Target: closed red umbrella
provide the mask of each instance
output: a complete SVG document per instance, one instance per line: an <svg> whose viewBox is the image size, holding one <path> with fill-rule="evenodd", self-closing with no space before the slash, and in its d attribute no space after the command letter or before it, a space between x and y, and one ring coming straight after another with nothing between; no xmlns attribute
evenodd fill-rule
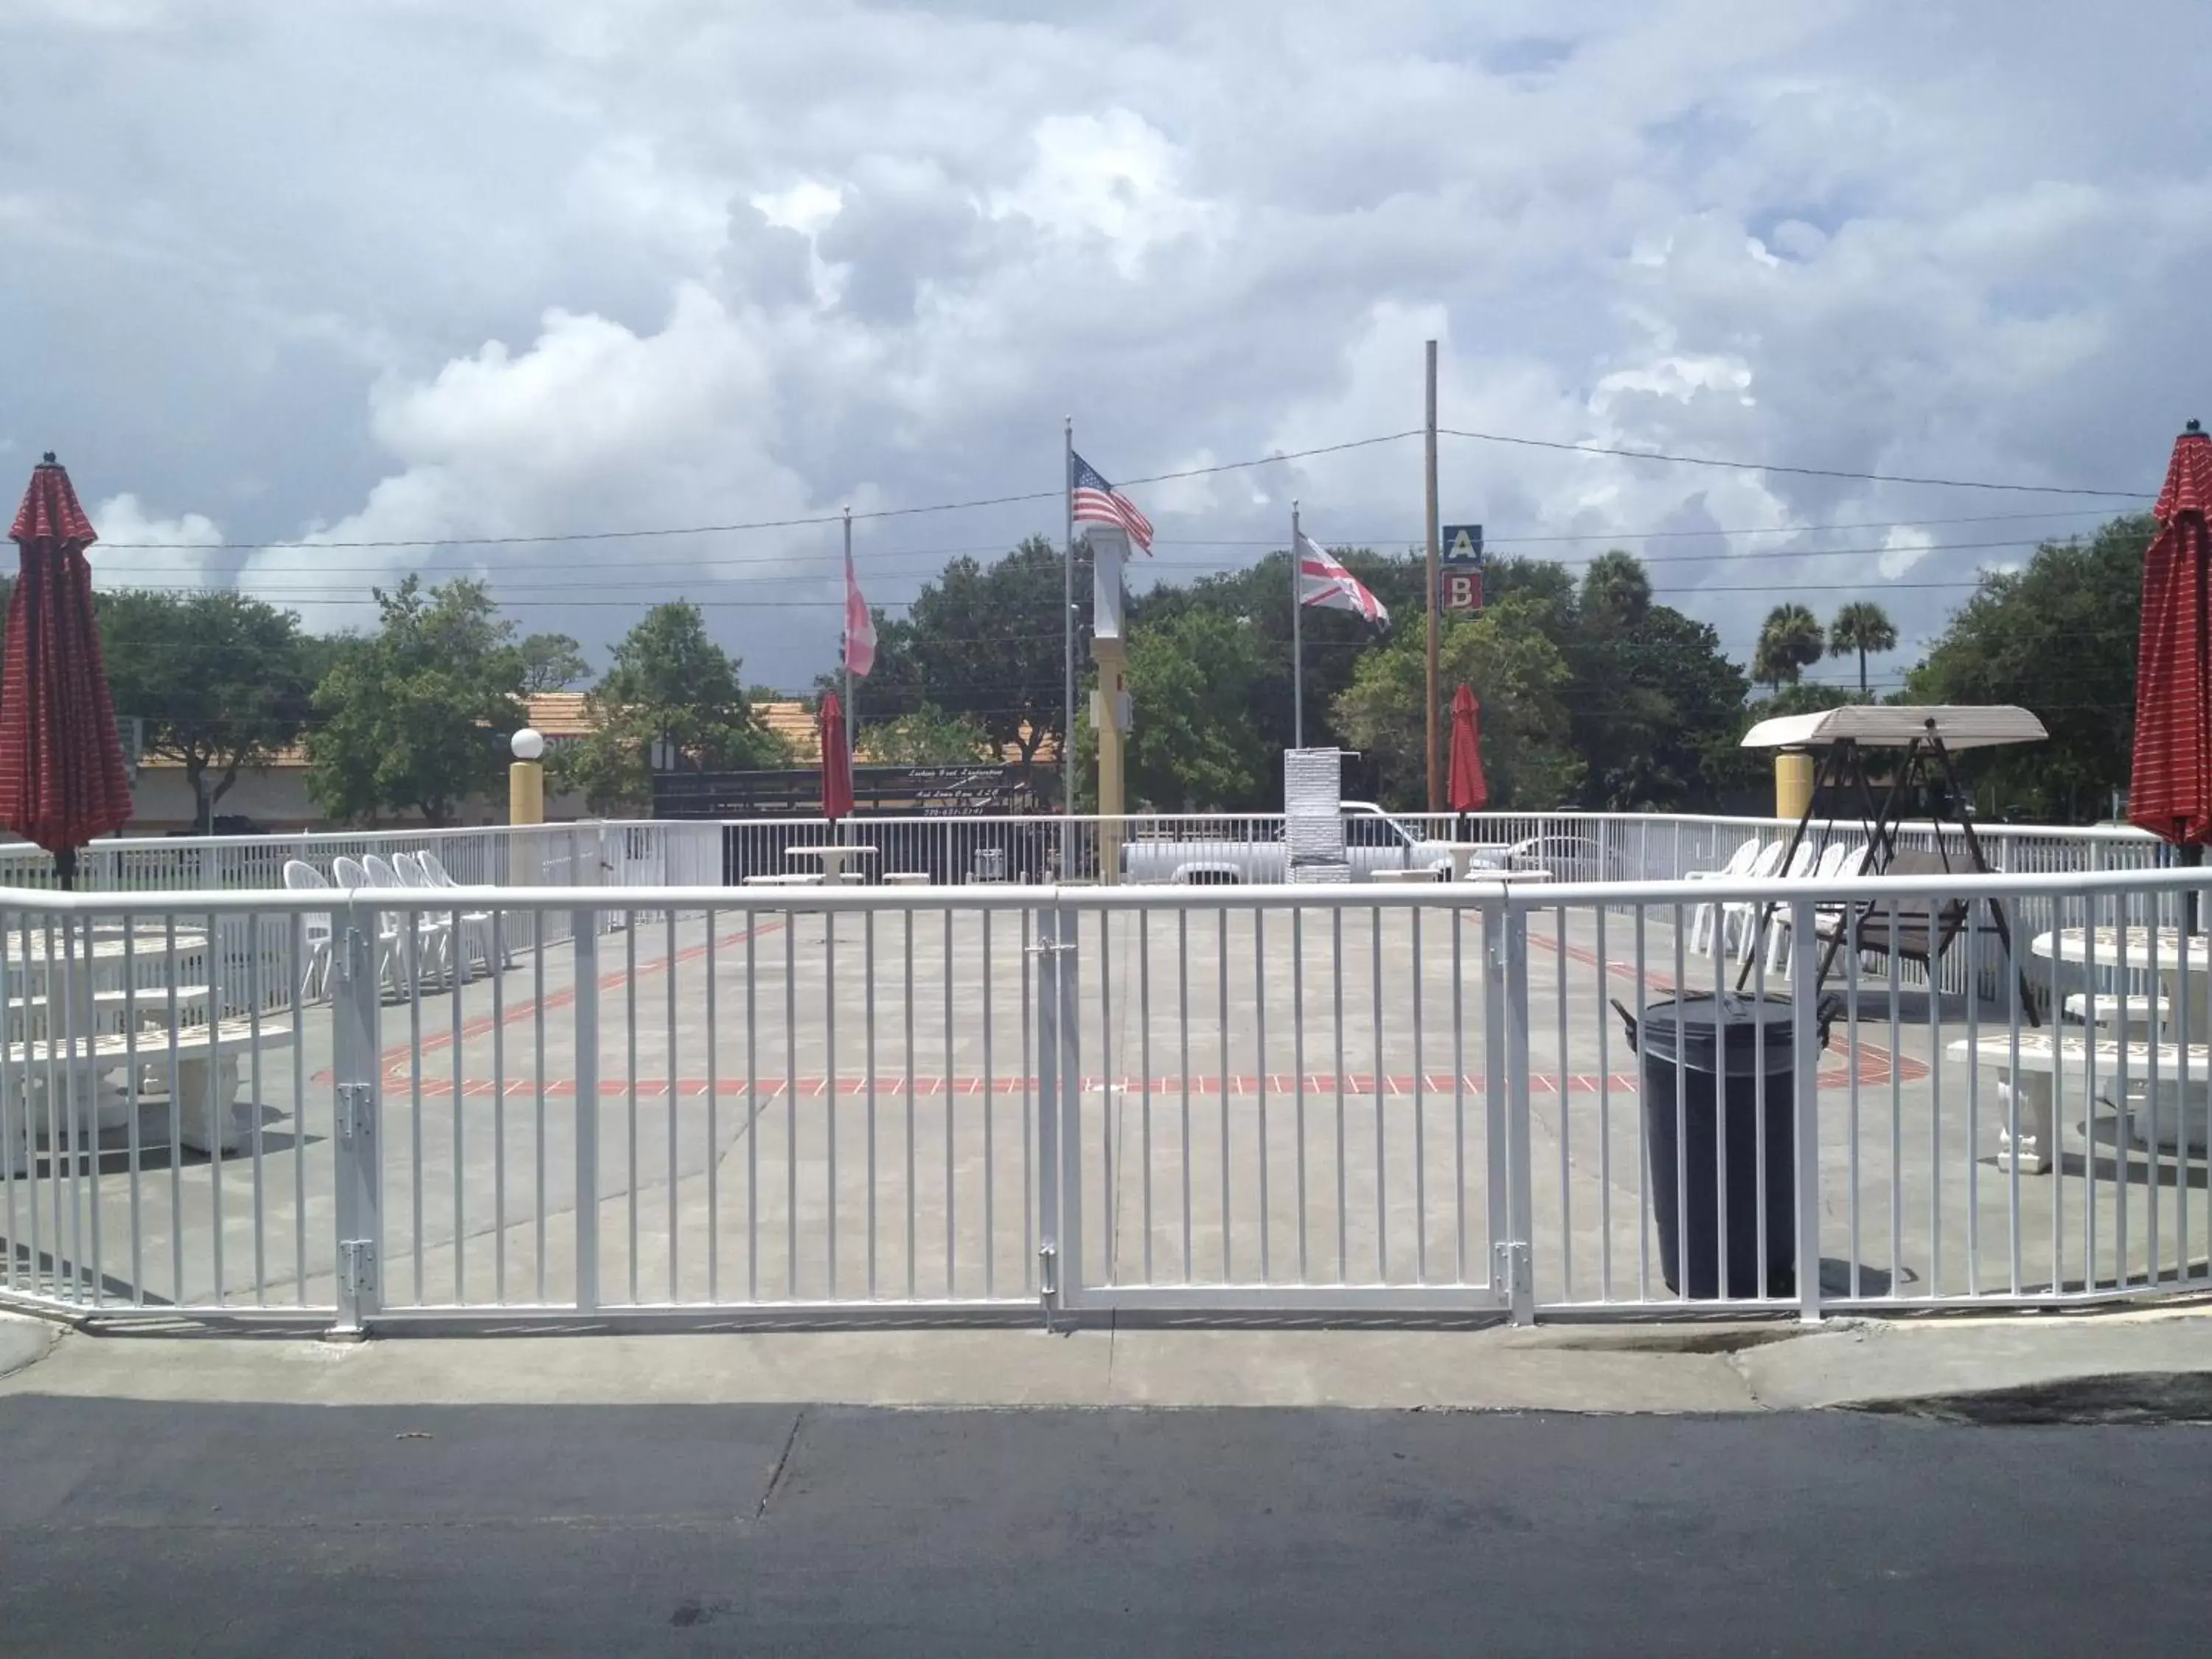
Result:
<svg viewBox="0 0 2212 1659"><path fill-rule="evenodd" d="M1470 688L1462 683L1456 690L1452 704L1449 753L1449 800L1455 813L1480 812L1487 807L1488 790L1481 763L1480 750L1479 707Z"/></svg>
<svg viewBox="0 0 2212 1659"><path fill-rule="evenodd" d="M2212 438L2193 419L2175 445L2166 483L2153 510L2162 527L2147 553L2143 576L2130 811L2131 822L2185 849L2186 860L2196 863L2212 833L2212 535L2208 535L2208 513L2212 511Z"/></svg>
<svg viewBox="0 0 2212 1659"><path fill-rule="evenodd" d="M853 783L844 713L839 697L832 691L823 697L817 722L821 745L823 811L825 817L835 820L848 816L854 809Z"/></svg>
<svg viewBox="0 0 2212 1659"><path fill-rule="evenodd" d="M122 828L132 816L132 803L94 614L90 572L84 550L97 538L64 471L50 452L34 471L10 533L20 548L20 575L8 609L4 662L0 667L0 825L53 853L62 885L73 886L76 849L94 836Z"/></svg>

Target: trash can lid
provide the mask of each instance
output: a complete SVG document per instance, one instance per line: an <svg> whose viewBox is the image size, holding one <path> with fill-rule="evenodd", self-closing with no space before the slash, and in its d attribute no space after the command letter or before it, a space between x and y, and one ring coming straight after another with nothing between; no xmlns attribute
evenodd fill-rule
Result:
<svg viewBox="0 0 2212 1659"><path fill-rule="evenodd" d="M1631 1046L1652 1059L1716 1074L1723 1070L1716 1056L1725 1052L1727 1075L1772 1075L1791 1070L1794 1055L1794 1006L1790 997L1773 994L1696 993L1647 1005L1639 1028L1634 1015L1623 1009Z"/></svg>

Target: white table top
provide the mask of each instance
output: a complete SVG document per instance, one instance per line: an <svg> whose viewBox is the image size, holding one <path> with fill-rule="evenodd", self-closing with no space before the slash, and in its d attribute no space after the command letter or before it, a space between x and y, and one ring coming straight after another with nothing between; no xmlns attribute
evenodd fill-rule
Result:
<svg viewBox="0 0 2212 1659"><path fill-rule="evenodd" d="M81 936L75 944L74 957L79 963L116 964L127 958L159 962L171 956L198 955L206 950L208 938L204 931L180 928L175 933L173 948L166 932L141 930L128 939L121 933L95 933L88 952ZM44 931L34 928L27 940L19 930L10 928L4 935L4 958L10 966L44 969L51 957ZM69 957L62 934L58 930L52 941L51 959L56 967L65 966Z"/></svg>
<svg viewBox="0 0 2212 1659"><path fill-rule="evenodd" d="M2212 969L2212 939L2201 933L2184 935L2179 929L2100 927L2094 930L2094 959L2099 966L2179 971L2183 967L2199 971ZM2091 929L2070 928L2037 935L2030 945L2034 957L2085 964L2092 959Z"/></svg>
<svg viewBox="0 0 2212 1659"><path fill-rule="evenodd" d="M786 850L787 857L796 859L809 857L841 860L848 855L875 856L878 849L872 845L859 843L834 843L827 844L788 847Z"/></svg>

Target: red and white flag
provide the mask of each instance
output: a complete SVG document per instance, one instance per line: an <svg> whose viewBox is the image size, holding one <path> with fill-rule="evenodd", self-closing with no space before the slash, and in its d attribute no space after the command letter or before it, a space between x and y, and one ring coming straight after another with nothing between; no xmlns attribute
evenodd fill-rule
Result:
<svg viewBox="0 0 2212 1659"><path fill-rule="evenodd" d="M854 678L866 678L872 671L875 658L877 639L872 616L860 587L851 553L848 548L845 564L846 589L843 659L844 670Z"/></svg>
<svg viewBox="0 0 2212 1659"><path fill-rule="evenodd" d="M1310 608L1331 608L1353 611L1380 628L1389 624L1389 611L1371 592L1328 552L1300 531L1295 552L1299 561L1299 594L1302 605Z"/></svg>

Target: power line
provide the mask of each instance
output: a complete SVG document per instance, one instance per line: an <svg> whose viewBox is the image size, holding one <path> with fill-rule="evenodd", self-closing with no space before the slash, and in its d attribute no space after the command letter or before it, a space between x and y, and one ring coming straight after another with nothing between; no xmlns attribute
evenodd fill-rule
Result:
<svg viewBox="0 0 2212 1659"><path fill-rule="evenodd" d="M1740 560L1919 555L1934 552L2039 546L2047 537L1932 543L1917 546L1878 545L1829 549L1748 548L1719 553L1632 555L1643 564ZM790 556L770 554L727 554L684 560L630 560L621 566L625 574L653 568L684 573L729 568L787 566L800 561ZM888 550L872 554L862 568L878 574L889 563L1007 551L1000 546L975 548ZM274 570L264 573L272 577L340 575L390 577L389 565L318 565L312 569ZM1257 566L1224 567L1217 560L1158 558L1148 560L1143 568L1200 570L1241 576ZM485 574L518 576L544 570L605 569L605 559L537 561L527 570ZM753 580L837 582L842 574L836 564L827 563L816 569L750 579ZM1594 563L1601 555L1554 560L1571 568ZM199 583L197 592L232 592L229 583ZM1353 547L1352 542L1334 543L1340 551ZM164 584L191 592L190 584ZM822 556L833 560L842 556L833 552Z"/></svg>
<svg viewBox="0 0 2212 1659"><path fill-rule="evenodd" d="M144 542L103 544L114 549L185 550L341 550L520 545L676 537L838 525L844 521L842 511L837 514L692 526L639 528L506 537L195 543ZM1294 451L1125 479L1122 486L1211 476L1397 441L1420 434L1416 429ZM969 500L854 512L854 521L871 521L1061 499L1065 491L1054 489Z"/></svg>
<svg viewBox="0 0 2212 1659"><path fill-rule="evenodd" d="M1501 444L1640 460L1741 471L1765 471L1853 481L2074 496L2132 500L2152 500L2153 492L2125 491L1930 477L1906 476L1684 455L1663 452L1632 450L1620 447L1439 428L1440 434Z"/></svg>
<svg viewBox="0 0 2212 1659"><path fill-rule="evenodd" d="M284 550L396 550L466 546L488 547L669 538L829 526L843 522L841 513L697 526L643 527L517 536L237 542L120 542L104 544L112 550L248 551ZM1482 441L1641 460L1858 481L2134 501L2149 500L2150 493L1940 477L1892 475L1679 454L1441 428L1442 434ZM1123 486L1202 477L1401 441L1421 434L1413 429L1222 463L1126 478ZM869 510L853 514L854 521L873 521L1058 500L1065 492L1055 489Z"/></svg>

